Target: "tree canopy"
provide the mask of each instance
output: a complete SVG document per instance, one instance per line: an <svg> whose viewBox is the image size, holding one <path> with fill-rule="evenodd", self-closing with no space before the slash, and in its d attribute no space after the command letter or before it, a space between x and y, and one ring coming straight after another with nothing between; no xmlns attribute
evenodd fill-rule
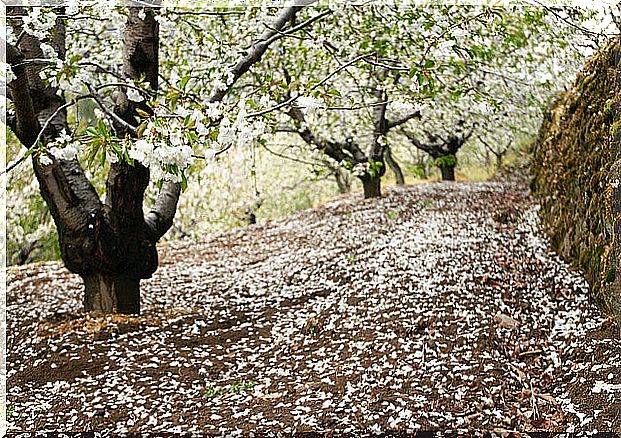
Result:
<svg viewBox="0 0 621 438"><path fill-rule="evenodd" d="M58 229L61 255L70 269L102 288L105 282L124 288L150 275L157 266L155 243L173 227L175 215L195 224L208 204L238 204L246 210L250 222L268 197L259 192L257 180L263 176L266 186L279 166L292 168L285 177L289 186L333 174L343 192L351 186L350 175L362 181L365 197L381 196L381 180L390 166L401 184L404 178L397 154L414 147L430 155L445 179L452 179L462 146L496 155L498 167L507 151L534 134L536 121L552 97L564 87L583 60L584 23L597 18L597 10L527 6L448 5L371 2L365 5L296 3L282 7L266 3L255 7L195 6L155 1L130 4L70 2L58 7L9 7L7 41L8 126L23 147L9 166L10 172L31 156L38 185ZM219 165L239 174L238 183L226 185L213 179ZM26 185L15 171L13 186L25 185L24 199L45 209L34 193L36 185ZM19 211L8 214L23 227L35 228ZM258 175L257 163L263 160L266 176ZM114 279L100 280L100 271ZM587 43L602 44L595 36Z"/></svg>

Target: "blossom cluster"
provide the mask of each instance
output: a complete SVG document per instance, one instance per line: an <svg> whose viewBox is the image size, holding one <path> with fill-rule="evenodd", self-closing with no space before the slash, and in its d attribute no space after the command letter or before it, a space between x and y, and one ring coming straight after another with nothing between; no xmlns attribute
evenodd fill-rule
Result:
<svg viewBox="0 0 621 438"><path fill-rule="evenodd" d="M65 131L63 131L55 140L47 145L49 154L43 153L39 154L39 161L41 165L46 166L52 164L52 160L50 155L59 160L71 160L76 158L79 145L74 140L72 136Z"/></svg>
<svg viewBox="0 0 621 438"><path fill-rule="evenodd" d="M320 98L315 97L311 96L301 96L296 99L297 106L306 114L310 115L316 113L318 109L322 108L326 103Z"/></svg>
<svg viewBox="0 0 621 438"><path fill-rule="evenodd" d="M413 103L400 100L392 100L388 105L388 109L395 117L400 118L406 117L414 112L416 108Z"/></svg>
<svg viewBox="0 0 621 438"><path fill-rule="evenodd" d="M350 171L353 176L359 177L363 176L368 173L371 169L371 163L369 161L360 163L354 164L344 160L338 163L340 164L338 165Z"/></svg>

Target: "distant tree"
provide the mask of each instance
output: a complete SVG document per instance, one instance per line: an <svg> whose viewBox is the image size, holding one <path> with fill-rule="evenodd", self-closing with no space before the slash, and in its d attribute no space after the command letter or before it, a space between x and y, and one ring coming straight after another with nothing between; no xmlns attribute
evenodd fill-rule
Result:
<svg viewBox="0 0 621 438"><path fill-rule="evenodd" d="M419 149L428 153L433 159L435 164L441 171L443 181L455 181L455 168L457 164L457 153L468 141L472 136L474 128L466 129L464 120L459 120L454 128L444 136L442 134L434 132L426 132L428 141L423 142L414 134L406 130L402 130L403 134L411 141L413 145Z"/></svg>
<svg viewBox="0 0 621 438"><path fill-rule="evenodd" d="M293 106L287 111L294 124L295 130L305 142L323 152L338 163L351 171L363 183L364 198L371 198L381 196L381 179L386 171L385 161L389 162L403 184L403 173L394 159L386 141L386 137L389 131L405 123L412 118L417 117L418 113L414 111L400 119L388 120L386 116L388 105L386 92L379 90L374 93L378 99L377 103L373 106L371 140L368 150L364 151L351 134L339 141L331 140L321 137L313 132L310 125L306 120L303 107Z"/></svg>
<svg viewBox="0 0 621 438"><path fill-rule="evenodd" d="M405 5L401 7L371 4L345 10L333 5L331 14L321 25L299 38L282 43L296 49L284 50L276 65L270 64L275 89L273 93L278 108L288 115L300 137L348 170L362 182L365 197L380 196L381 179L389 166L393 169L398 183L404 182L403 172L392 154L399 138L390 130L403 124L426 151L432 151L446 179L453 179L457 152L468 140L474 141L481 132L458 132L460 118L467 125L486 125L490 130L503 132L503 138L514 134L492 116L505 104L513 120L523 116L513 108L524 102L539 114L545 102L562 84L549 81L577 67L574 56L566 63L554 62L564 47L566 37L576 30L568 24L559 22L542 7L428 6ZM409 109L404 113L394 110L400 107ZM535 81L523 77L534 74ZM576 14L577 21L584 15Z"/></svg>

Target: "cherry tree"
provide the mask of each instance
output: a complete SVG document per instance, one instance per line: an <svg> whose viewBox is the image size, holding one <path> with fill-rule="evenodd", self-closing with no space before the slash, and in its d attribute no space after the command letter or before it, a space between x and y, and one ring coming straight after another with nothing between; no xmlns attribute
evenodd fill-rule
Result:
<svg viewBox="0 0 621 438"><path fill-rule="evenodd" d="M435 78L445 86L438 87L435 96L422 104L420 122L399 131L411 145L430 154L445 180L454 180L458 151L468 143L485 149L496 156L497 168L501 165L503 157L522 139L534 136L543 110L556 93L562 90L584 59L584 53L577 52L573 43L582 38L578 23L593 16L593 11L574 11L572 23L564 22L544 8L525 8L518 13L514 10L503 10L498 29L491 26L473 33L469 31L457 34L455 39L444 44L444 52L437 53L433 61L458 67L445 70Z"/></svg>
<svg viewBox="0 0 621 438"><path fill-rule="evenodd" d="M217 58L209 60L213 71L204 70L194 87L201 90L201 99L185 88L191 78L171 69L162 75L160 55L187 43L179 39L161 39L160 26L169 28L178 24L167 23L161 18L176 12L158 9L158 2L140 2L133 6L112 8L108 5L70 6L63 8L8 8L8 18L11 25L7 40L7 62L10 66L8 81L10 104L8 126L23 145L27 147L42 195L49 208L58 232L62 258L68 269L82 277L85 285L84 309L105 312L140 313L139 282L157 270L156 242L171 228L182 187L186 184L185 171L194 159L193 143L211 144L215 133L222 144L239 134L239 127L229 121L218 106L238 80L259 61L272 43L288 34L292 20L308 1L280 9L254 11L248 32L234 42L248 43L242 52L230 51L226 60L234 62L223 69ZM87 151L87 161L102 160L108 171L103 197L88 179L78 155ZM89 99L98 105L96 122L84 129L80 125L79 112L72 114L68 110ZM144 214L144 195L151 179L161 182L161 189L152 208ZM207 14L226 16L232 11L215 11ZM249 14L233 11L236 18L248 18ZM123 59L121 69L113 60ZM161 76L165 77L165 88L161 88ZM92 31L84 23L92 23Z"/></svg>
<svg viewBox="0 0 621 438"><path fill-rule="evenodd" d="M350 171L362 181L365 197L381 195L380 182L388 164L395 172L398 183L403 181L402 173L392 153L391 141L400 142L391 132L403 125L411 137L416 136L413 142L434 155L447 179L453 179L457 152L468 140L477 139L473 134L476 126L490 125L493 118L486 115L480 117L471 109L490 104L495 108L507 101L526 100L521 96L542 95L543 99L531 102L531 106L539 105L555 91L549 85L543 94L539 88L547 85L537 83L525 90L516 85L520 82L503 72L521 69L528 73L542 63L572 29L567 25L562 33L551 34L550 29L556 25L543 8L497 8L478 6L431 6L423 8L412 5L397 6L372 4L343 10L333 6L330 16L316 27L305 31L303 36L282 42L296 50L284 50L278 64L269 65L276 88L271 92L278 104L272 109L281 109L290 119L289 131L295 132L307 143ZM499 79L512 82L509 87L494 86ZM250 115L266 115L270 110L262 110ZM553 77L558 77L567 71L561 68ZM300 51L308 55L304 57L292 56ZM547 51L536 50L540 43ZM497 122L493 129L504 129Z"/></svg>

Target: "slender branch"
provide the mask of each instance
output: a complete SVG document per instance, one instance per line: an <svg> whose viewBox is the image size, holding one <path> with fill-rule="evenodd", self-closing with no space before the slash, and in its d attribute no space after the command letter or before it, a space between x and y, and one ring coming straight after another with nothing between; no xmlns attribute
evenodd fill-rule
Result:
<svg viewBox="0 0 621 438"><path fill-rule="evenodd" d="M381 67L389 70L396 71L410 71L410 67L403 66L389 65L379 61L378 59L374 60L371 58L363 60L371 65L378 67Z"/></svg>
<svg viewBox="0 0 621 438"><path fill-rule="evenodd" d="M295 2L293 6L285 7L272 24L271 29L266 30L250 47L245 55L240 58L231 70L233 77L226 87L216 90L207 101L209 102L218 102L222 100L239 78L261 59L269 47L271 43L283 37L275 31L282 31L291 20L303 7L313 3L315 0ZM289 30L290 33L293 29L299 29L310 24L325 15L321 14L314 19L309 20Z"/></svg>
<svg viewBox="0 0 621 438"><path fill-rule="evenodd" d="M116 114L112 111L108 109L100 95L97 92L93 86L89 83L85 83L91 94L93 98L105 113L107 115L113 119L131 132L136 132L136 128L121 118Z"/></svg>
<svg viewBox="0 0 621 438"><path fill-rule="evenodd" d="M421 114L420 110L418 110L405 116L399 119L392 121L387 120L386 122L387 126L387 130L394 128L403 124L414 118L421 118Z"/></svg>
<svg viewBox="0 0 621 438"><path fill-rule="evenodd" d="M43 58L29 58L31 59L26 59L18 63L14 64L12 64L13 69L14 68L31 65L38 65L53 64L55 61L51 59Z"/></svg>
<svg viewBox="0 0 621 438"><path fill-rule="evenodd" d="M287 37L296 39L301 40L307 40L310 38L306 38L302 36L294 35L293 35L288 32L283 32L277 29L275 29L270 26L266 24L265 25L266 28L275 32L283 37Z"/></svg>
<svg viewBox="0 0 621 438"><path fill-rule="evenodd" d="M213 154L213 157L216 157L220 155L229 150L232 146L232 144L229 144L229 145L222 149L218 151ZM192 157L196 159L207 160L207 157L203 155L192 155Z"/></svg>
<svg viewBox="0 0 621 438"><path fill-rule="evenodd" d="M392 101L389 100L384 102L374 102L351 106L345 107L346 106L341 106L329 107L331 106L321 107L321 109L335 111L353 111L363 109L371 108L382 105L391 103Z"/></svg>
<svg viewBox="0 0 621 438"><path fill-rule="evenodd" d="M40 129L35 141L34 142L27 151L22 154L19 158L15 160L11 163L4 169L0 171L0 175L6 174L14 169L27 159L31 152L30 148L36 145L41 140L44 133L49 126L53 119L57 116L64 110L74 105L79 101L93 96L89 95L83 95L74 98L70 101L63 105L57 108L52 114L46 121L41 129Z"/></svg>
<svg viewBox="0 0 621 438"><path fill-rule="evenodd" d="M309 91L313 91L324 84L333 77L341 71L363 59L367 57L373 55L365 54L366 55L361 55L353 59L347 63L342 65L337 69L326 76L323 80L311 87ZM291 97L280 103L274 106L258 112L248 114L246 117L248 118L252 117L256 117L275 111L284 107L288 105L298 99L303 94L297 94Z"/></svg>
<svg viewBox="0 0 621 438"><path fill-rule="evenodd" d="M187 11L181 10L173 9L166 12L176 15L204 16L222 16L239 15L243 15L246 13L242 11L222 11L218 12L210 11Z"/></svg>
<svg viewBox="0 0 621 438"><path fill-rule="evenodd" d="M419 63L420 66L422 66L426 60L432 47L436 46L441 38L443 38L447 33L456 28L471 21L474 21L486 15L489 11L485 10L477 15L471 17L467 17L448 27L439 35L435 37L431 43L427 46L425 51L421 57Z"/></svg>
<svg viewBox="0 0 621 438"><path fill-rule="evenodd" d="M313 17L312 17L304 22L284 32L277 29L269 29L278 33L265 43L270 44L275 41L284 37L289 36L294 33L309 26L311 24L319 20L332 13L332 10L327 10Z"/></svg>
<svg viewBox="0 0 621 438"><path fill-rule="evenodd" d="M99 64L91 61L82 61L77 63L78 66L92 66L96 68L98 73L105 73L115 77L118 79L122 80L126 79L121 75L111 70L107 69Z"/></svg>
<svg viewBox="0 0 621 438"><path fill-rule="evenodd" d="M325 164L319 162L315 163L307 161L294 157L288 156L272 150L265 145L262 146L270 153L281 158L291 161L313 166L325 166Z"/></svg>
<svg viewBox="0 0 621 438"><path fill-rule="evenodd" d="M597 32L578 25L572 22L566 18L557 13L554 9L537 0L532 0L532 1L552 14L556 17L570 26L588 35L602 37L619 35L618 33L614 33L608 34L601 32Z"/></svg>

